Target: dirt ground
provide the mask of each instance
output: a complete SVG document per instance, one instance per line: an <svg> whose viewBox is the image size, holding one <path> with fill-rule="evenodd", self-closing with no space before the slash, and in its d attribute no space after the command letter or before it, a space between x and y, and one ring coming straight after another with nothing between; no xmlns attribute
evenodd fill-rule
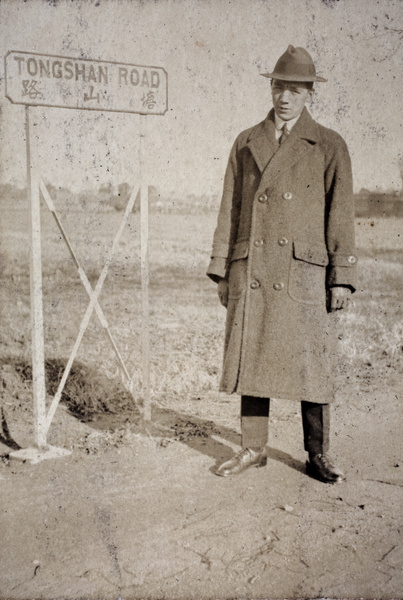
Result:
<svg viewBox="0 0 403 600"><path fill-rule="evenodd" d="M10 448L4 443L0 445L3 460L0 470L2 535L0 589L2 598L295 598L299 597L364 598L400 598L402 593L402 517L403 457L401 396L380 392L363 406L358 395L352 398L346 414L346 405L335 407L333 454L347 472L347 483L330 487L307 477L304 470L300 416L292 404L272 425L267 468L252 470L235 479L219 479L212 472L216 464L238 448L239 439L236 410L223 401L222 414L233 413L234 427L156 408L153 413L153 424L146 427L134 416L124 423L83 424L60 406L49 442L73 450L69 457L33 465L6 460ZM11 437L25 446L21 414L17 421L9 418ZM30 434L27 419L24 434Z"/></svg>
<svg viewBox="0 0 403 600"><path fill-rule="evenodd" d="M137 409L127 404L120 411L94 410L90 420L81 418L66 403L59 405L47 442L72 451L70 456L33 465L10 460L10 451L33 444L32 388L28 374L15 361L26 361L29 314L26 276L8 281L8 318L2 326L2 356L0 362L2 421L0 429L0 532L0 599L55 598L128 599L343 598L403 598L402 497L403 492L402 381L401 347L389 348L383 337L387 328L375 330L374 322L381 323L382 314L370 315L369 306L381 306L394 323L401 314L401 264L384 257L380 270L371 258L364 258L358 306L341 325L341 343L347 359L337 375L338 395L332 410L332 456L347 474L347 482L332 487L306 476L299 405L275 400L271 416L267 467L248 471L236 479L215 477L213 468L239 448L239 399L217 393L224 313L217 303L214 288L202 273L206 256L199 254L194 273L184 280L179 261L168 285L162 266L152 279L152 341L158 360L153 363L153 410L151 423L143 423ZM366 340L366 347L352 346L348 331L355 326L354 338ZM47 329L47 355L55 355L55 342ZM96 363L95 350L88 346L81 358ZM127 291L122 283L113 295L121 302ZM197 236L193 248L204 247L205 240ZM181 255L181 244L176 242L175 254ZM91 344L96 333L88 331Z"/></svg>

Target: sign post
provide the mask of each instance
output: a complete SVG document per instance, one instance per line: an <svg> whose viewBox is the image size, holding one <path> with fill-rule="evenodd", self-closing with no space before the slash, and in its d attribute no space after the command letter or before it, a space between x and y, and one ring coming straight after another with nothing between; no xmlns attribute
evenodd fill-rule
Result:
<svg viewBox="0 0 403 600"><path fill-rule="evenodd" d="M120 364L130 390L133 396L133 384L98 301L106 276L121 235L133 208L137 190L133 188L122 222L116 235L108 259L93 290L68 239L47 188L39 174L36 141L32 139L29 110L31 106L42 106L139 114L139 149L141 220L142 342L142 366L143 418L151 421L150 376L148 233L148 186L144 176L144 145L146 133L145 115L164 115L168 109L167 74L163 68L93 60L11 51L5 56L6 96L12 103L25 105L27 173L31 228L31 265L30 270L31 292L32 354L35 447L12 452L11 457L36 463L44 459L67 455L69 451L47 445L47 433L60 400L63 389L81 342L94 310L106 332ZM54 217L65 242L78 270L79 275L89 297L89 303L56 394L47 412L46 407L45 365L43 319L41 238L40 219L40 192Z"/></svg>
<svg viewBox="0 0 403 600"><path fill-rule="evenodd" d="M44 351L43 313L42 290L41 228L40 211L40 197L39 182L37 178L37 145L31 141L29 107L25 107L26 124L26 141L28 194L30 207L31 240L30 251L30 283L31 305L32 351L32 372L34 407L34 427L36 444L39 449L46 447L46 433L45 429L46 409L46 397Z"/></svg>
<svg viewBox="0 0 403 600"><path fill-rule="evenodd" d="M151 421L150 377L150 353L149 330L149 278L148 233L149 229L148 222L148 186L144 176L144 166L143 162L144 152L143 147L146 135L146 123L142 116L140 116L140 138L139 147L140 179L141 183L140 190L141 246L141 271L142 293L142 327L141 329L143 361L142 377L143 387L143 414L144 420Z"/></svg>

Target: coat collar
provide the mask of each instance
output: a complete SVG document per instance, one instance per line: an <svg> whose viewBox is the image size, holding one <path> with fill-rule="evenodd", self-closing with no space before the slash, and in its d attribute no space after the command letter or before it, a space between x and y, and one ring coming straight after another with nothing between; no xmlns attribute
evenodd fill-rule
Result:
<svg viewBox="0 0 403 600"><path fill-rule="evenodd" d="M252 129L248 139L247 145L250 149L252 154L261 173L263 172L270 163L270 172L274 166L272 175L276 171L280 172L289 168L298 161L309 148L318 141L320 136L318 125L312 118L306 108L304 108L299 119L293 128L286 143L279 148L275 138L274 109L271 110L265 120Z"/></svg>

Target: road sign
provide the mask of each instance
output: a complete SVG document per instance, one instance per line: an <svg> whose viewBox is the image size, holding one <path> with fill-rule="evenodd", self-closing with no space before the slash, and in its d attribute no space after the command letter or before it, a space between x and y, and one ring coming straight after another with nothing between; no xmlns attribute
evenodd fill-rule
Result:
<svg viewBox="0 0 403 600"><path fill-rule="evenodd" d="M166 113L168 105L167 82L167 73L163 68L95 60L46 55L24 52L10 51L5 58L6 86L6 95L12 103L28 105L132 113L147 115L162 115Z"/></svg>
<svg viewBox="0 0 403 600"><path fill-rule="evenodd" d="M31 270L32 357L35 441L37 447L12 453L13 457L35 463L47 458L67 455L68 451L47 445L47 433L61 397L62 390L94 309L106 331L132 392L133 384L113 337L98 300L111 261L121 234L134 205L135 197L134 191L125 210L125 215L116 236L108 259L93 290L79 263L62 225L45 184L39 175L35 136L30 135L30 107L41 106L130 113L142 115L165 115L168 106L167 73L163 68L112 62L55 56L24 52L10 51L5 58L6 97L13 103L26 105L26 143L28 182L31 222ZM46 397L43 325L40 191L53 215L78 269L81 280L90 298L89 304L57 392L47 412ZM141 267L142 295L143 417L147 422L151 419L149 320L148 215L148 190L143 173L145 130L146 119L139 116L139 186L141 203Z"/></svg>

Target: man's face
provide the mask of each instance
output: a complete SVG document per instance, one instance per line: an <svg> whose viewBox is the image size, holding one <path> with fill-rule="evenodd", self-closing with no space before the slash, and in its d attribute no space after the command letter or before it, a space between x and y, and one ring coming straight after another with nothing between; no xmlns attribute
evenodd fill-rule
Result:
<svg viewBox="0 0 403 600"><path fill-rule="evenodd" d="M305 83L299 82L291 82L280 80L273 80L271 86L273 106L276 113L283 121L288 121L299 116L302 111L306 101L312 92Z"/></svg>

